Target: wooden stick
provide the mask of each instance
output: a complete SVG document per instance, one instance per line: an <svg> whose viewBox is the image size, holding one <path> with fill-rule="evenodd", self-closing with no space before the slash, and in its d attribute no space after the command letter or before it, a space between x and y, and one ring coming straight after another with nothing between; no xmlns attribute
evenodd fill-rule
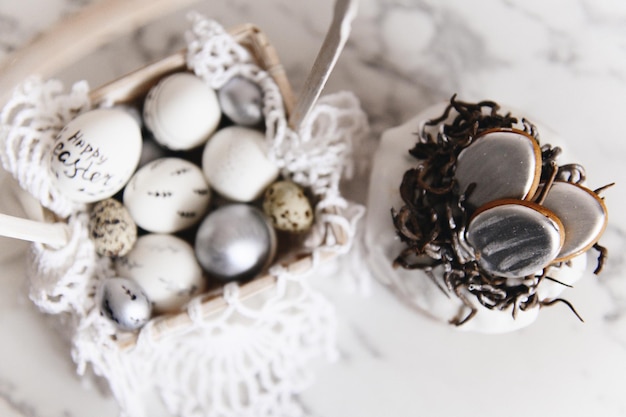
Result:
<svg viewBox="0 0 626 417"><path fill-rule="evenodd" d="M62 247L67 245L70 234L68 224L58 222L52 223L25 219L0 213L0 235L6 237L42 243L54 247Z"/></svg>
<svg viewBox="0 0 626 417"><path fill-rule="evenodd" d="M336 0L332 21L322 45L315 60L312 68L305 82L303 90L297 100L295 108L289 119L289 125L297 132L306 119L310 111L315 104L329 77L348 39L351 29L351 24L356 15L357 5L357 0Z"/></svg>
<svg viewBox="0 0 626 417"><path fill-rule="evenodd" d="M100 46L123 34L127 33L157 18L194 3L199 0L102 0L85 8L54 26L25 47L20 49L8 57L0 69L0 108L6 103L14 87L23 82L27 77L35 74L47 79L60 70L69 66Z"/></svg>

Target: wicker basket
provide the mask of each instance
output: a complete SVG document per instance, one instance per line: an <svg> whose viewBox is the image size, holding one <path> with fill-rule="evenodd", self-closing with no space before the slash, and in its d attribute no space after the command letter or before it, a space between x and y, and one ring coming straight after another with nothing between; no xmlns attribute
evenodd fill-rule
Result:
<svg viewBox="0 0 626 417"><path fill-rule="evenodd" d="M272 266L257 277L237 287L237 303L246 303L257 308L273 297L277 284L277 276L269 271L277 269L291 275L299 275L311 270L318 262L328 260L347 249L351 241L351 229L354 225L353 220L362 214L346 214L351 208L345 205L345 200L339 198L340 202L323 205L323 213L331 217L346 219L344 223L329 222L319 223L316 234L318 244L315 251L303 248L301 239L295 239L296 245L283 245L285 249L280 249ZM177 72L188 71L186 59L187 51L183 50L130 73L89 92L89 101L94 108L100 105L135 105L141 102L152 86L165 76ZM193 318L187 308L175 313L160 315L149 321L148 344L158 344L162 341L177 339L184 340L188 331L200 319L209 321L215 317L219 318L230 306L228 298L224 293L224 287L213 288L194 299ZM25 239L62 248L67 241L68 224L40 205L29 205L28 220L0 214L0 235ZM294 106L294 97L284 70L273 47L263 33L255 25L248 24L229 29L229 33L236 42L248 50L257 65L271 76L279 90L287 117ZM141 343L146 344L144 333L119 331L111 336L110 342L117 346L120 355L137 350L138 338L142 338ZM122 392L127 384L123 383L112 391L118 399L133 395ZM112 377L101 371L111 384ZM131 411L125 409L127 415L136 415ZM282 392L278 401L284 401ZM327 314L333 309L327 309L323 314Z"/></svg>
<svg viewBox="0 0 626 417"><path fill-rule="evenodd" d="M162 78L173 73L187 71L185 58L187 52L183 50L130 73L93 90L89 94L90 101L95 108L102 103L109 105L132 105L142 100L150 89ZM228 31L237 42L250 51L257 64L271 75L280 90L287 114L293 107L294 100L292 90L276 51L267 38L257 27L251 24L244 24ZM154 336L158 338L172 330L179 329L190 323L190 318L186 312L159 316ZM280 263L294 273L301 273L312 267L312 260L310 255L283 253L280 259ZM273 286L275 278L266 273L241 286L240 297L245 299ZM225 307L225 302L221 295L221 287L208 292L203 297L203 314L208 316L217 312ZM345 231L330 225L326 239L331 239L335 244L342 245L346 243ZM126 332L125 336L118 341L121 345L127 347L133 344L136 335L132 332ZM53 226L55 222L63 222L46 209L42 217ZM46 225L30 223L26 225L33 230ZM331 251L322 256L323 260L333 257L336 252ZM12 219L4 215L4 223L10 223ZM337 209L331 208L327 211L337 213ZM6 236L11 234L5 231Z"/></svg>
<svg viewBox="0 0 626 417"><path fill-rule="evenodd" d="M150 88L166 75L186 70L185 51L180 52L142 68L96 89L90 93L90 99L95 106L101 102L116 104L126 104L135 102L145 96ZM253 24L244 24L228 31L237 41L251 52L258 65L270 74L280 89L287 114L292 110L294 103L293 93L283 67L280 62L276 51L264 33ZM186 312L159 317L153 333L156 338L183 327L192 321ZM264 274L241 286L240 298L244 300L272 287L276 279L268 274ZM283 253L280 262L292 272L303 273L312 267L313 263L310 254ZM226 305L221 288L207 292L203 297L203 315L209 316L222 310ZM341 246L347 243L347 237L343 229L329 225L326 238ZM127 333L128 338L123 338L118 342L125 347L131 346L135 339L135 333ZM322 255L322 260L328 260L337 254L330 251ZM328 212L338 213L339 208L328 208Z"/></svg>

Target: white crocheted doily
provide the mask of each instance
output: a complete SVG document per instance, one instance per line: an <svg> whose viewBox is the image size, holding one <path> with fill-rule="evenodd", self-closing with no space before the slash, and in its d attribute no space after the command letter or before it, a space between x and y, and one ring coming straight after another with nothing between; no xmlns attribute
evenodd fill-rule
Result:
<svg viewBox="0 0 626 417"><path fill-rule="evenodd" d="M44 312L57 315L72 336L72 356L81 375L91 371L105 378L121 409L121 416L142 417L149 415L146 397L158 395L171 413L180 416L296 416L304 414L292 395L302 391L311 381L306 365L313 358L334 355L335 316L333 308L323 296L310 288L302 274L296 275L277 265L269 270L277 282L273 288L245 301L239 297L240 287L232 282L224 287L225 308L207 319L200 314L200 296L186 306L192 324L177 332L158 337L153 334L159 318L154 319L139 331L137 343L132 348L122 349L116 340L122 336L100 312L94 297L101 281L114 275L111 261L97 256L87 234L87 207L67 200L54 189L47 174L48 154L59 131L75 116L91 108L86 82L76 83L67 94L59 81L31 79L18 87L0 115L0 158L5 169L46 208L68 223L71 234L69 245L59 250L33 243L28 258L31 300ZM339 180L350 173L353 142L367 134L367 120L356 99L351 93L339 93L321 98L299 133L288 129L280 91L268 73L256 66L247 50L240 45L216 22L194 15L192 28L188 34L188 67L212 87L219 88L235 75L251 79L263 89L268 153L284 175L311 189L318 199L316 223L302 251L311 253L314 268L322 251L346 252L350 248L363 208L345 200L339 192ZM348 239L344 242L329 240L326 231L330 225L341 230Z"/></svg>

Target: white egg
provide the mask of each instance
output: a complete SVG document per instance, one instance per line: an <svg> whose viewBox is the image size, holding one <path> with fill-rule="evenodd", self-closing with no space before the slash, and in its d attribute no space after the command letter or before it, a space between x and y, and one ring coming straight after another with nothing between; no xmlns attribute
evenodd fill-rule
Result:
<svg viewBox="0 0 626 417"><path fill-rule="evenodd" d="M208 208L210 200L210 189L201 169L197 166L190 162L179 158L162 158L151 162L139 169L131 179L124 191L123 200L133 219L138 226L148 231L158 233L173 233L187 228L200 221Z"/></svg>
<svg viewBox="0 0 626 417"><path fill-rule="evenodd" d="M239 202L249 202L259 197L263 192L277 177L279 173L278 167L267 157L264 135L260 132L249 128L232 126L220 130L213 135L204 149L202 161L202 168L206 177L213 188L226 198Z"/></svg>
<svg viewBox="0 0 626 417"><path fill-rule="evenodd" d="M116 268L118 275L126 277L139 284L153 304L154 310L159 313L176 311L191 299L195 295L201 292L205 286L201 268L196 260L194 251L190 244L175 236L163 234L149 234L140 237L133 248L125 257L119 258L116 262Z"/></svg>
<svg viewBox="0 0 626 417"><path fill-rule="evenodd" d="M144 104L144 120L146 125L152 132L157 140L161 145L173 150L187 150L202 145L216 129L222 116L216 92L201 79L189 73L176 73L163 79L149 91Z"/></svg>
<svg viewBox="0 0 626 417"><path fill-rule="evenodd" d="M235 124L243 126L252 126L259 125L263 119L263 94L259 85L248 79L239 76L234 77L223 86L218 92L218 99L223 113Z"/></svg>
<svg viewBox="0 0 626 417"><path fill-rule="evenodd" d="M49 167L52 181L60 193L72 201L83 203L95 202L112 196L126 184L136 168L140 157L142 143L140 127L132 116L123 110L115 109L98 109L81 114L66 125L59 135L50 153L50 163Z"/></svg>

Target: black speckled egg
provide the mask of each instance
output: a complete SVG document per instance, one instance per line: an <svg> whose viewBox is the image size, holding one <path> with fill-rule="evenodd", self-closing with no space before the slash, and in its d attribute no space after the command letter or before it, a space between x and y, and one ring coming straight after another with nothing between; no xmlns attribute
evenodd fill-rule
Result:
<svg viewBox="0 0 626 417"><path fill-rule="evenodd" d="M311 227L314 218L312 206L301 187L290 181L278 181L273 184L266 190L263 202L263 209L266 214L271 220L274 227L279 230L298 233L305 232Z"/></svg>
<svg viewBox="0 0 626 417"><path fill-rule="evenodd" d="M88 230L90 238L94 242L96 251L100 256L117 257L126 255L132 248L137 238L137 227L129 212L121 203L114 199L106 199L95 204L92 209L88 226Z"/></svg>

